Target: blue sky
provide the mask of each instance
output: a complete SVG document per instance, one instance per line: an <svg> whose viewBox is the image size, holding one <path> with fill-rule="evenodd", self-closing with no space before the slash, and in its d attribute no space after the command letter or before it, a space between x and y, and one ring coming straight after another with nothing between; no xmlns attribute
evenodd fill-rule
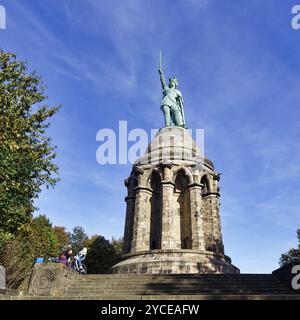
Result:
<svg viewBox="0 0 300 320"><path fill-rule="evenodd" d="M161 91L157 70L159 48L162 48L164 69L167 76L177 75L185 101L185 112L189 128L205 128L205 153L214 163L217 171L221 173L221 212L225 250L242 272L270 272L276 268L281 253L296 245L296 229L300 227L299 201L300 195L300 135L299 120L300 32L291 28L291 9L298 1L280 0L227 0L142 1L52 0L0 0L7 10L7 30L0 30L0 47L17 53L19 59L27 59L29 69L37 71L48 86L49 105L63 104L62 110L52 119L48 132L57 148L61 180L54 190L45 190L36 203L42 213L47 215L55 225L65 225L69 230L76 225L82 225L89 234L101 234L108 238L122 236L125 216L125 188L122 181L130 174L131 165L98 165L95 155L99 144L96 140L97 130L104 128L118 129L119 120L128 120L128 129L139 128L147 129L163 127L163 116L159 108Z"/></svg>

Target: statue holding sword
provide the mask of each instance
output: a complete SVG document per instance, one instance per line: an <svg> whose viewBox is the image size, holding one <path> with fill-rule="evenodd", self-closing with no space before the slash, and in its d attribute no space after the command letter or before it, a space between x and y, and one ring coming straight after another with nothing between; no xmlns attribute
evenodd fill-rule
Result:
<svg viewBox="0 0 300 320"><path fill-rule="evenodd" d="M161 56L161 51L160 54L160 63L159 68L160 80L162 85L163 93L163 97L161 101L161 110L163 111L165 119L165 126L168 127L172 125L186 128L184 112L183 98L181 93L178 89L178 81L176 77L172 78L169 78L169 83L167 86L165 79L162 69Z"/></svg>

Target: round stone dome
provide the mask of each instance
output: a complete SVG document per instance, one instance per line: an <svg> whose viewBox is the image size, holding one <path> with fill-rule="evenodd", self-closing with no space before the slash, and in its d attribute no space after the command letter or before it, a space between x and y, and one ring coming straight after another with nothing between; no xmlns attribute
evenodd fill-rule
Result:
<svg viewBox="0 0 300 320"><path fill-rule="evenodd" d="M187 129L179 127L166 127L159 130L152 141L148 146L144 155L135 162L135 165L140 165L147 164L156 165L160 163L169 163L181 165L181 164L190 165L204 164L213 170L213 163L204 157L204 153L195 142Z"/></svg>

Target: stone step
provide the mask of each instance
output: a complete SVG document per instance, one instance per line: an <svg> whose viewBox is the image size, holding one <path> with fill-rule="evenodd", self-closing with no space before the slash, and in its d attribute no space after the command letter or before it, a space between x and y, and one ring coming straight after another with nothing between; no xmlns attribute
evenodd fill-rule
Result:
<svg viewBox="0 0 300 320"><path fill-rule="evenodd" d="M110 278L120 279L125 278L123 279L130 278L128 279L137 278L143 279L156 278L210 278L208 279L215 278L225 278L223 279L230 278L234 279L239 278L266 278L275 277L271 274L89 274L87 275L81 275L80 278L88 278L92 279L107 278L112 279Z"/></svg>
<svg viewBox="0 0 300 320"><path fill-rule="evenodd" d="M234 282L232 283L243 282L247 283L260 282L268 283L271 282L280 282L279 279L275 278L261 279L188 279L190 278L182 279L128 279L76 279L74 280L78 283L98 283L109 282L114 283L112 282L125 283L134 283L132 282L138 283L161 282L161 283L165 282L170 283L184 283L188 282L199 283L229 283Z"/></svg>
<svg viewBox="0 0 300 320"><path fill-rule="evenodd" d="M189 286L201 288L202 287L271 287L282 286L282 284L278 283L246 283L248 284L242 283L230 283L226 284L222 283L170 283L162 283L160 282L156 283L151 282L147 283L131 283L125 284L115 283L83 284L75 283L70 285L72 286L82 288L87 288L118 287L146 287L150 286L157 287L165 286L172 287L189 287Z"/></svg>
<svg viewBox="0 0 300 320"><path fill-rule="evenodd" d="M140 288L132 289L120 288L94 289L84 290L86 289L71 288L66 291L66 293L84 293L82 294L89 293L95 293L100 292L98 293L113 292L124 292L132 294L136 294L141 292L152 291L157 294L161 294L163 292L168 292L176 294L179 292L196 292L200 294L204 292L212 292L216 291L229 292L240 292L238 291L247 292L267 292L271 293L276 292L291 292L291 290L284 288L227 288L190 288L176 289L172 288L168 288Z"/></svg>
<svg viewBox="0 0 300 320"><path fill-rule="evenodd" d="M176 283L180 284L191 283L225 283L223 284L232 283L279 283L279 280L275 279L257 280L253 279L249 280L242 279L230 280L224 280L202 279L197 280L193 279L184 279L180 280L176 279L165 279L141 280L137 279L129 280L118 280L114 279L108 280L109 279L103 280L98 280L85 280L77 281L76 279L76 283L87 284L91 284L112 283L119 283L123 284L132 283Z"/></svg>
<svg viewBox="0 0 300 320"><path fill-rule="evenodd" d="M80 296L89 297L103 295L107 296L110 295L112 296L116 294L117 295L127 296L128 295L163 295L167 294L176 295L194 295L217 294L221 294L225 295L229 294L233 295L246 294L250 295L253 294L291 294L290 292L282 290L271 291L265 290L255 290L251 291L245 290L205 290L201 291L191 290L176 291L168 290L163 290L158 293L156 290L147 290L135 291L134 293L130 291L119 291L108 290L101 292L87 292L75 291L67 292L64 296Z"/></svg>
<svg viewBox="0 0 300 320"><path fill-rule="evenodd" d="M249 286L243 285L245 286L235 285L198 285L192 284L181 286L177 286L165 284L157 284L135 285L122 286L118 285L88 286L82 286L74 284L69 287L71 288L81 290L85 290L110 289L110 288L115 290L118 289L123 289L123 288L132 290L136 289L153 288L157 289L164 288L176 289L185 288L192 288L200 290L204 288L225 288L223 289L230 288L234 289L245 288L250 288L248 289L257 288L270 288L268 289L282 288L283 286L277 284L271 285L253 285Z"/></svg>
<svg viewBox="0 0 300 320"><path fill-rule="evenodd" d="M109 295L105 295L99 294L100 295L86 296L79 295L75 296L74 295L54 296L43 296L13 295L0 295L0 301L5 300L141 300L141 295L123 295L123 296L116 294Z"/></svg>
<svg viewBox="0 0 300 320"><path fill-rule="evenodd" d="M198 286L196 285L179 286L161 285L150 285L128 286L109 286L111 285L105 286L88 286L90 287L73 285L68 289L81 290L85 291L88 290L106 290L110 289L115 290L122 290L124 289L133 291L139 289L151 289L160 290L165 288L169 288L171 290L189 289L200 290L207 289L205 288L212 289L230 289L234 290L243 289L249 289L247 290L266 288L264 289L273 290L283 288L290 291L290 288L284 286L276 285L263 285L241 286L235 285L227 286L213 285L215 286L207 285Z"/></svg>
<svg viewBox="0 0 300 320"><path fill-rule="evenodd" d="M176 282L167 281L165 282L158 281L146 282L147 281L139 282L132 282L134 281L129 282L107 281L101 282L75 282L71 285L83 287L90 287L115 286L125 287L130 286L147 286L152 285L157 286L161 285L172 286L187 286L191 285L196 286L224 286L222 287L231 286L266 286L283 285L279 282L275 281L245 282L235 281L224 283L226 282L215 282L201 281L197 282L193 281Z"/></svg>
<svg viewBox="0 0 300 320"><path fill-rule="evenodd" d="M233 292L237 292L241 291L246 292L254 292L252 291L261 292L271 292L269 293L276 292L290 292L290 290L283 288L200 288L202 289L196 288L186 288L178 289L170 288L164 287L166 288L137 288L133 290L122 288L124 289L96 289L84 290L75 288L71 288L66 291L66 293L91 293L102 292L100 293L109 292L124 292L128 293L130 292L133 294L137 292L155 291L158 295L162 292L166 292L166 291L175 293L178 292L191 292L191 291L200 293L209 291L214 292L212 291Z"/></svg>
<svg viewBox="0 0 300 320"><path fill-rule="evenodd" d="M193 296L220 295L230 295L234 296L241 295L268 295L273 294L280 295L295 294L293 290L285 286L274 276L270 274L212 274L188 274L138 275L125 275L103 274L101 275L88 275L78 277L64 294L64 297L68 296L75 297L97 299L101 299L105 296L157 296L172 295L177 297L189 295Z"/></svg>
<svg viewBox="0 0 300 320"><path fill-rule="evenodd" d="M107 273L103 273L101 274L91 274L83 275L83 277L104 277L108 276L109 277L130 277L134 276L139 277L161 277L165 276L174 277L182 276L193 277L244 277L251 276L255 277L259 276L263 277L264 276L268 277L273 275L269 273L244 273L240 274L226 273L228 274L222 273L190 273L151 273L153 274L147 273L130 273L124 274L126 273L119 274Z"/></svg>
<svg viewBox="0 0 300 320"><path fill-rule="evenodd" d="M182 283L174 282L130 282L126 283L114 282L109 282L87 283L76 283L78 282L71 284L73 285L77 285L81 287L91 287L114 286L118 286L122 287L133 286L143 286L148 285L146 286L153 285L155 286L160 285L166 285L174 287L183 286L193 285L194 286L220 286L224 287L229 286L266 286L283 285L277 282L255 282L247 282L249 283L241 282L230 282L226 283L214 282L201 282L197 283L189 282Z"/></svg>
<svg viewBox="0 0 300 320"><path fill-rule="evenodd" d="M84 283L89 283L116 282L120 283L137 282L168 282L173 283L178 282L176 283L187 282L203 282L214 283L214 282L218 283L223 282L223 283L238 282L276 282L280 281L276 278L260 279L242 279L238 278L234 279L192 279L188 278L180 279L172 279L168 278L164 279L157 278L159 279L138 279L132 278L134 279L76 279L75 281L79 283L79 282Z"/></svg>
<svg viewBox="0 0 300 320"><path fill-rule="evenodd" d="M185 278L192 279L241 279L239 278L246 279L263 279L274 278L274 275L269 274L267 275L232 275L228 276L222 275L182 275L184 274L176 275L134 275L128 276L108 275L104 275L100 274L98 275L84 275L78 276L78 279L187 279Z"/></svg>
<svg viewBox="0 0 300 320"><path fill-rule="evenodd" d="M74 284L69 287L68 292L72 291L89 292L96 292L100 291L102 292L111 290L112 291L129 291L133 292L145 290L154 290L158 292L166 290L173 291L181 291L190 290L197 291L201 292L205 290L218 290L229 291L227 290L236 291L240 290L247 291L251 291L255 290L260 291L260 290L273 292L272 291L280 290L288 291L292 290L288 288L279 284L275 284L269 285L264 284L242 285L242 286L237 284L225 285L216 284L214 285L207 285L190 284L182 286L166 284L152 284L154 283L149 284L132 285L122 286L117 284L115 285L89 286L85 286Z"/></svg>
<svg viewBox="0 0 300 320"><path fill-rule="evenodd" d="M224 277L224 275L217 277L198 277L198 280L194 277L175 278L169 276L167 277L163 276L152 278L154 277L142 277L118 278L110 277L106 278L100 277L90 277L88 276L77 278L75 283L73 285L84 287L84 286L89 287L118 286L118 287L127 286L142 286L157 285L184 286L188 285L199 286L233 286L272 286L281 285L278 279L271 275L267 275L262 277L253 276L249 277L243 277L239 276L235 278Z"/></svg>
<svg viewBox="0 0 300 320"><path fill-rule="evenodd" d="M300 300L300 295L284 294L249 294L229 295L217 294L179 295L174 295L170 294L164 295L124 295L114 294L112 295L94 295L90 297L86 296L69 296L67 295L58 297L42 296L6 296L0 295L0 300L66 300L147 300L145 301L154 300L179 300L183 301L198 300Z"/></svg>

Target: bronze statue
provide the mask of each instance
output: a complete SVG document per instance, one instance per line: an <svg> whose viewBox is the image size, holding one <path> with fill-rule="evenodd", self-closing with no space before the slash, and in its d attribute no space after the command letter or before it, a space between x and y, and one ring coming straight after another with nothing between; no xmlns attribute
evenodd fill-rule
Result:
<svg viewBox="0 0 300 320"><path fill-rule="evenodd" d="M164 114L165 120L165 126L168 127L172 125L186 128L185 121L184 113L183 98L181 92L177 89L178 85L178 81L175 77L173 78L169 78L169 85L167 86L164 75L162 70L161 61L161 52L160 54L160 63L159 70L160 78L163 90L163 97L161 101L161 108Z"/></svg>

